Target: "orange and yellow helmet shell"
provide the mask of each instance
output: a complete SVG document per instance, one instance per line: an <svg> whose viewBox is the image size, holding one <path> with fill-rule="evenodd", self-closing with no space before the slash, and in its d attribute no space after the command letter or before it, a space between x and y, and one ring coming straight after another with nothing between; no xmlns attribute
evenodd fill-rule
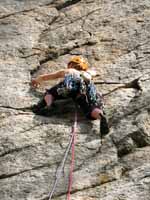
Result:
<svg viewBox="0 0 150 200"><path fill-rule="evenodd" d="M79 56L75 56L71 58L70 62L76 63L80 65L81 69L82 70L86 71L88 68L88 63L84 60L85 59Z"/></svg>

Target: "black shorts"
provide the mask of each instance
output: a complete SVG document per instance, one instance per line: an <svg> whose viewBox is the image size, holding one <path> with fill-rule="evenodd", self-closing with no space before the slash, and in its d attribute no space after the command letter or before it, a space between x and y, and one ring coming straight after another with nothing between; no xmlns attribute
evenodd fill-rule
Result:
<svg viewBox="0 0 150 200"><path fill-rule="evenodd" d="M64 87L63 82L61 82L57 84L51 88L46 90L46 94L51 94L54 98L55 100L59 100L69 98L73 98L74 99L76 95L76 92L70 92L66 95L68 96L65 96L59 93L59 89Z"/></svg>
<svg viewBox="0 0 150 200"><path fill-rule="evenodd" d="M93 102L89 103L89 102L86 95L82 94L81 94L77 96L75 100L75 101L80 107L83 112L87 118L91 120L95 120L96 119L92 117L91 114L94 109L97 108L101 110L103 110L103 108L102 99L97 99L97 102Z"/></svg>
<svg viewBox="0 0 150 200"><path fill-rule="evenodd" d="M63 82L61 82L49 89L47 89L45 94L51 94L53 96L55 100L59 100L68 98L72 98L75 103L77 103L77 106L78 104L85 115L88 119L94 120L95 119L91 117L91 112L94 110L92 109L98 108L102 110L103 108L102 98L99 96L97 100L97 102L89 103L89 102L86 95L82 94L78 94L77 92L71 92L66 96L59 94L58 90L63 87Z"/></svg>

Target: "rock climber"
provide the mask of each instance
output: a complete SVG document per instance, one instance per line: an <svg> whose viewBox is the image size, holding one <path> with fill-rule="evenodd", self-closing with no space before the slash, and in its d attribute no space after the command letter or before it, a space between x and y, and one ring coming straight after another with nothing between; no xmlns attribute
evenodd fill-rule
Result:
<svg viewBox="0 0 150 200"><path fill-rule="evenodd" d="M90 70L88 64L85 60L85 59L79 56L76 56L72 57L67 66L67 68L51 73L43 75L39 75L39 76L33 79L32 78L31 85L35 88L36 88L44 81L52 80L60 78L63 80L46 91L43 98L37 105L33 105L32 107L32 111L37 114L42 115L47 115L48 117L48 114L51 110L51 106L55 100L57 100L67 98L72 98L75 102L76 104L80 106L84 113L87 118L92 120L99 119L101 120L100 127L100 131L103 136L107 134L109 131L108 123L103 110L103 104L102 97L97 91L95 86L92 81L92 78L97 75L95 70Z"/></svg>

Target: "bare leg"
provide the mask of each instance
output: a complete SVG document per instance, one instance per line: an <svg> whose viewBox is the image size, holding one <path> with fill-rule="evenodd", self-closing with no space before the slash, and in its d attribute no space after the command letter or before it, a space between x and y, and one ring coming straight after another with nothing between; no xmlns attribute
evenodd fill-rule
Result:
<svg viewBox="0 0 150 200"><path fill-rule="evenodd" d="M95 119L100 119L101 117L102 114L103 116L103 111L102 110L98 108L94 108L91 113L91 117Z"/></svg>
<svg viewBox="0 0 150 200"><path fill-rule="evenodd" d="M52 104L54 100L54 97L50 94L46 94L44 98L44 100L45 100L48 107L50 107Z"/></svg>

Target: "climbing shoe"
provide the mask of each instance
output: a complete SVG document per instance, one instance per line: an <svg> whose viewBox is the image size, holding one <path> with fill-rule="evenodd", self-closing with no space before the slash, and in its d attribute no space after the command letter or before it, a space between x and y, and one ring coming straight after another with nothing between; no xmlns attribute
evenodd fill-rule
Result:
<svg viewBox="0 0 150 200"><path fill-rule="evenodd" d="M49 116L52 115L51 108L46 106L47 107L41 108L37 111L36 112L37 115L45 116Z"/></svg>
<svg viewBox="0 0 150 200"><path fill-rule="evenodd" d="M47 106L45 102L41 101L42 102L37 103L39 104L33 105L31 109L33 113L35 113L36 115L47 116L45 117L51 116L57 114L57 109L56 111L55 106L53 103L50 107L48 106Z"/></svg>
<svg viewBox="0 0 150 200"><path fill-rule="evenodd" d="M36 104L31 107L32 112L36 113L36 114L42 109L46 107L46 103L44 99L41 100Z"/></svg>
<svg viewBox="0 0 150 200"><path fill-rule="evenodd" d="M102 137L106 136L109 132L109 128L107 120L105 116L106 115L101 115L100 126L100 131L101 137Z"/></svg>

